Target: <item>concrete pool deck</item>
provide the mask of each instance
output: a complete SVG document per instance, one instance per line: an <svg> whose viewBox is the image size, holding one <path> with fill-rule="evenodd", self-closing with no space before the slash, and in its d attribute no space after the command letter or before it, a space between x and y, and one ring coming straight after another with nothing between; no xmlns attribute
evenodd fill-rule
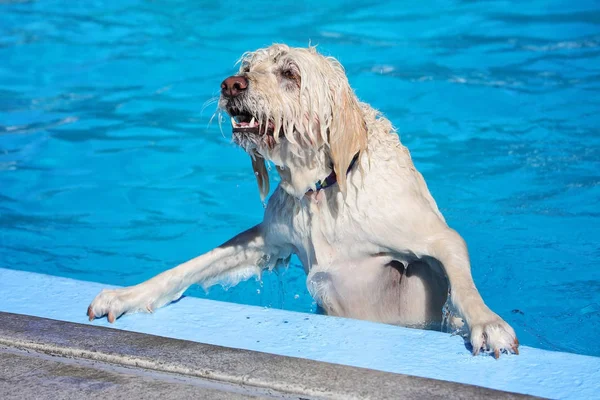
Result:
<svg viewBox="0 0 600 400"><path fill-rule="evenodd" d="M274 393L251 392L258 396L280 396L293 394L297 397L333 397L346 398L350 396L376 398L400 397L412 383L421 388L436 387L454 382L467 384L452 386L451 393L462 398L481 397L475 391L463 396L461 390L482 390L486 388L551 398L600 398L600 358L548 351L522 346L520 356L503 355L498 361L489 356L472 357L460 338L437 332L416 330L374 323L205 300L187 297L151 315L145 314L126 316L110 326L105 319L89 323L84 313L90 301L105 285L0 268L0 311L48 318L81 324L77 325L45 321L54 328L44 330L38 322L14 322L27 317L4 314L0 322L3 344L16 364L26 363L26 356L17 349L28 349L42 355L48 353L40 347L46 339L53 346L64 346L74 342L80 344L73 356L83 358L77 362L89 362L93 347L85 347L88 340L104 342L101 354L120 351L128 357L146 357L147 362L163 365L174 362L196 361L184 367L229 374L238 378L219 379L217 375L183 374L186 379L209 379L230 385L249 383L252 390L267 389ZM240 354L262 360L261 368L253 370L263 382L271 365L277 373L285 363L294 374L291 383L295 385L293 390L286 390L284 386L265 386L249 380L249 370L236 370L239 361L232 361ZM172 340L167 338L184 339L163 346L175 346L177 351L162 351L151 340ZM75 336L47 334L59 326L66 326L65 332L72 332ZM216 358L201 356L207 353L231 357L228 363L215 362ZM441 392L413 392L411 398L434 397ZM298 390L341 390L355 387L351 392L310 392L298 394ZM133 381L146 379L144 374L128 370L114 373L133 374ZM314 371L322 371L315 375L329 377L323 381L302 381L315 376ZM152 373L161 374L177 373L151 367ZM481 396L509 396L505 393L487 392ZM114 364L114 359L106 358L94 362ZM7 339L24 335L19 343ZM181 351L194 348L189 355L181 356ZM139 335L133 332L162 336L158 338ZM121 364L119 368L131 368L134 364ZM189 384L197 388L203 386L195 381ZM389 380L397 383L389 387L384 383ZM137 366L147 370L148 365L142 363ZM102 329L98 326L109 326L116 329ZM166 361L158 357L174 356ZM376 377L387 373L385 380ZM415 377L430 378L422 381Z"/></svg>

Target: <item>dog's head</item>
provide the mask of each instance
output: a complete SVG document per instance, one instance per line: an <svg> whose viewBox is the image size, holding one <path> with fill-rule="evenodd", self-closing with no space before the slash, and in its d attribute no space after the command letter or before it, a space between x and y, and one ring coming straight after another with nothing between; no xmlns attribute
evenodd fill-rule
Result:
<svg viewBox="0 0 600 400"><path fill-rule="evenodd" d="M335 170L340 186L344 190L346 172L354 156L366 147L367 130L360 106L349 84L342 66L336 59L318 54L314 47L296 48L276 44L266 48L244 54L240 60L240 68L237 75L225 79L221 85L220 108L229 114L233 131L233 140L251 155L262 198L268 194L268 177L264 159L273 160L280 170L304 165L311 169L316 162L322 170Z"/></svg>

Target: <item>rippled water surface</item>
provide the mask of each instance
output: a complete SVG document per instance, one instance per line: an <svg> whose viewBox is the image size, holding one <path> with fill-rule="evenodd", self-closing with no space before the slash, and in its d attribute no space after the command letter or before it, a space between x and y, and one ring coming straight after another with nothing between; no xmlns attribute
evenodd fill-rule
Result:
<svg viewBox="0 0 600 400"><path fill-rule="evenodd" d="M0 266L119 285L131 285L208 250L261 219L262 209L248 157L229 142L229 133L208 122L216 106L207 102L217 94L221 80L234 71L233 64L242 52L280 41L295 45L318 44L321 52L340 58L359 97L383 111L398 128L450 224L469 242L475 280L487 303L514 326L523 344L600 356L600 97L600 3L596 1L432 1L384 3L372 7L340 1L273 2L131 1L5 1L0 1ZM296 260L287 270L264 274L262 283L249 280L232 289L212 288L207 296L198 286L188 291L189 295L309 312L317 308L305 289L305 277Z"/></svg>

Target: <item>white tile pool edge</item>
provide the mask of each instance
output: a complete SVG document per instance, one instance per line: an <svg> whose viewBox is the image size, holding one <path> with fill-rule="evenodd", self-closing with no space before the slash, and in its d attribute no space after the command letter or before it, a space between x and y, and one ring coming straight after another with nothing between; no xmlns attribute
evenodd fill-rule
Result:
<svg viewBox="0 0 600 400"><path fill-rule="evenodd" d="M498 360L485 356L472 357L460 338L437 332L410 329L361 321L292 312L187 297L152 314L129 315L111 325L105 319L93 321L94 325L230 347L341 364L476 385L490 388L551 398L600 398L600 358L543 350L522 346L520 356L503 356ZM106 285L0 268L0 311L29 315L79 323L88 323L85 312L90 300Z"/></svg>

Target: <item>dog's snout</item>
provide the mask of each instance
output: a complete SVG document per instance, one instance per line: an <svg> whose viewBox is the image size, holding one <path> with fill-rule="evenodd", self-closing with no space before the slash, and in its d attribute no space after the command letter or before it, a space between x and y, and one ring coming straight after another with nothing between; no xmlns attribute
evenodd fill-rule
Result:
<svg viewBox="0 0 600 400"><path fill-rule="evenodd" d="M230 76L223 81L221 85L222 92L223 96L228 97L235 97L248 88L248 81L245 77L241 76Z"/></svg>

